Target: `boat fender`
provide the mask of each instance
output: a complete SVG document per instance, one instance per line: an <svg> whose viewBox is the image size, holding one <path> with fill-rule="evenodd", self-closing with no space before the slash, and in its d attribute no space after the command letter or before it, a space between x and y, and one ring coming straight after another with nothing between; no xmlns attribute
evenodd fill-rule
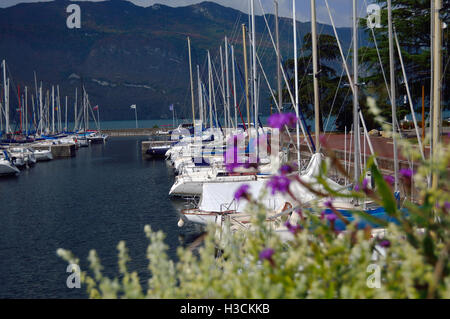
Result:
<svg viewBox="0 0 450 319"><path fill-rule="evenodd" d="M180 228L184 226L184 220L181 218L180 218L177 224L179 226L177 227L181 227Z"/></svg>

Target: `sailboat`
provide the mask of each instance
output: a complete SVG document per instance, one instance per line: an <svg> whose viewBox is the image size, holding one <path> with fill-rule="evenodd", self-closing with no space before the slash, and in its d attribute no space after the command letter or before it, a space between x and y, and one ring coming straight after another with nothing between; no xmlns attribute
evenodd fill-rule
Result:
<svg viewBox="0 0 450 319"><path fill-rule="evenodd" d="M20 170L14 165L12 160L10 156L6 150L4 150L0 152L0 175L16 175L20 173Z"/></svg>

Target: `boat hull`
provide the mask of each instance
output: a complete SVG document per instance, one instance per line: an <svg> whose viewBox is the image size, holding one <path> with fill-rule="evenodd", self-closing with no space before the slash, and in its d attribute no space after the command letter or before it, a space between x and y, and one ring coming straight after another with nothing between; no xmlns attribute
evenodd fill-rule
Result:
<svg viewBox="0 0 450 319"><path fill-rule="evenodd" d="M19 174L20 172L18 168L12 165L8 162L4 161L0 161L0 175L12 175Z"/></svg>
<svg viewBox="0 0 450 319"><path fill-rule="evenodd" d="M49 161L53 159L53 155L52 155L51 151L42 151L40 152L35 152L35 155L36 161Z"/></svg>

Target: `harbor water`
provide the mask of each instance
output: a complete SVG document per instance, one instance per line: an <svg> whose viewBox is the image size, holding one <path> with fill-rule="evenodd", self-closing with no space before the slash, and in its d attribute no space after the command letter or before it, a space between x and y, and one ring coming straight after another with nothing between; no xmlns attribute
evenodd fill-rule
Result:
<svg viewBox="0 0 450 319"><path fill-rule="evenodd" d="M168 255L176 259L176 250L179 245L187 245L196 239L197 229L187 227L177 228L178 210L184 205L170 200L167 194L174 180L164 161L147 161L142 159L140 149L142 137L109 138L107 143L78 149L76 157L41 163L22 171L19 176L0 179L0 294L0 298L88 298L85 289L69 289L66 284L67 276L67 263L55 255L58 248L70 249L79 259L82 272L88 269L87 255L91 249L97 250L106 276L118 276L116 245L122 240L126 241L131 259L129 270L139 272L144 290L148 277L146 251L148 244L143 227L148 224L155 230L162 230L166 235L166 242L169 246Z"/></svg>

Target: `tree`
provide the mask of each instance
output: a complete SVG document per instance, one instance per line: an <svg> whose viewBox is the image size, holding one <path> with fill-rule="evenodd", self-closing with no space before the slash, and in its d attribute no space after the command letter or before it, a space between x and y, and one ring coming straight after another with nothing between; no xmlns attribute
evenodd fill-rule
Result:
<svg viewBox="0 0 450 319"><path fill-rule="evenodd" d="M399 42L414 105L421 105L421 97L422 85L425 86L426 96L430 95L431 62L430 55L430 0L392 0L392 13L393 23ZM388 92L383 74L383 68L388 85L390 84L389 73L388 17L386 0L376 0L381 8L381 28L369 29L364 18L359 25L365 30L369 40L369 45L360 48L361 66L363 70L360 74L360 82L365 83L361 88L361 95L375 97L383 115L389 119L391 115L391 105ZM406 94L406 89L396 46L394 41L395 72L397 93L397 117L400 118L410 113L410 108L404 101ZM443 104L448 106L449 92L445 89L450 79L449 73L445 69L449 49L448 28L443 31L443 42L444 46L443 55L444 66L443 91ZM450 0L443 0L443 6L448 9ZM382 69L375 45L375 40L378 47L381 59ZM448 20L448 12L444 11L444 20Z"/></svg>

